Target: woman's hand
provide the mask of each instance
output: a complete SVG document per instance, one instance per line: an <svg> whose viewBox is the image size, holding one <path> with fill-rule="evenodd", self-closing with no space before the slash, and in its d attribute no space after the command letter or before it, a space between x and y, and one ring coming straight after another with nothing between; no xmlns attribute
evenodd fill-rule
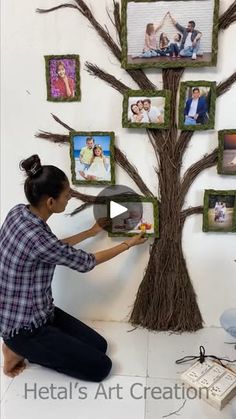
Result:
<svg viewBox="0 0 236 419"><path fill-rule="evenodd" d="M145 233L143 232L125 241L126 244L130 247L131 247L138 245L143 244L149 239L146 237L144 237Z"/></svg>
<svg viewBox="0 0 236 419"><path fill-rule="evenodd" d="M106 227L108 226L110 222L109 221L107 218L100 218L90 229L91 237L95 236L99 233Z"/></svg>

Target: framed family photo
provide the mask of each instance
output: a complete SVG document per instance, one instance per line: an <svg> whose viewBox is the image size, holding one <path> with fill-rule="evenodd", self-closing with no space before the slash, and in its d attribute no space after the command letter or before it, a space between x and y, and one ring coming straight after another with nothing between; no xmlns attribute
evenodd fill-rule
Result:
<svg viewBox="0 0 236 419"><path fill-rule="evenodd" d="M236 232L236 190L230 190L226 191L218 190L205 190L204 201L203 227L203 231L206 232L212 231L219 232Z"/></svg>
<svg viewBox="0 0 236 419"><path fill-rule="evenodd" d="M72 183L75 184L98 185L111 185L115 184L114 140L114 132L74 132L71 134L70 145L71 166L72 178Z"/></svg>
<svg viewBox="0 0 236 419"><path fill-rule="evenodd" d="M116 202L125 207L127 207L127 211L123 214L111 219L111 224L109 225L108 232L109 237L126 237L133 236L142 232L145 233L146 237L159 237L158 207L158 203L155 199L147 197L140 197L136 196L132 196L123 198L121 197L115 199ZM110 206L108 203L108 218L110 218Z"/></svg>
<svg viewBox="0 0 236 419"><path fill-rule="evenodd" d="M80 101L81 97L80 82L80 61L78 55L49 55L44 57L45 59L46 72L47 94L47 100L57 102L65 102Z"/></svg>
<svg viewBox="0 0 236 419"><path fill-rule="evenodd" d="M161 68L176 67L194 67L215 66L217 62L218 34L219 0L122 0L122 66L127 69L132 68L150 68L157 67Z"/></svg>
<svg viewBox="0 0 236 419"><path fill-rule="evenodd" d="M179 120L179 129L186 130L201 130L214 129L215 117L216 89L216 82L200 81L188 81L186 82L182 82L180 86Z"/></svg>
<svg viewBox="0 0 236 419"><path fill-rule="evenodd" d="M231 130L222 130L218 132L218 139L219 143L218 152L218 161L217 170L219 174L230 175L236 175L236 129Z"/></svg>
<svg viewBox="0 0 236 419"><path fill-rule="evenodd" d="M161 129L168 128L170 121L170 102L171 92L167 90L150 91L148 90L129 90L124 94L123 105L122 126L129 128L152 128Z"/></svg>

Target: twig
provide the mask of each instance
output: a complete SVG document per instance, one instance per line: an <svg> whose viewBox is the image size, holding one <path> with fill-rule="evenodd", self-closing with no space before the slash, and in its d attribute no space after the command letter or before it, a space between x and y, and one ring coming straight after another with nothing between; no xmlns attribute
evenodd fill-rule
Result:
<svg viewBox="0 0 236 419"><path fill-rule="evenodd" d="M170 414L162 416L162 418L166 418L171 416L174 415L178 415L179 412L183 409L185 405L187 400L186 401L185 399L183 403L179 409L175 411L170 413Z"/></svg>

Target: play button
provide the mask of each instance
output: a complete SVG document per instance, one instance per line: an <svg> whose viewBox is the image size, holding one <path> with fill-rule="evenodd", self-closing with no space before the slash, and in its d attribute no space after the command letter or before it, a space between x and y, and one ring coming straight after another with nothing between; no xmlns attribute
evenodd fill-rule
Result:
<svg viewBox="0 0 236 419"><path fill-rule="evenodd" d="M110 233L121 234L134 230L136 225L140 223L142 219L143 213L142 197L130 188L123 185L115 185L104 188L97 196L93 207L95 220L107 231ZM104 218L110 220L110 225L104 228Z"/></svg>
<svg viewBox="0 0 236 419"><path fill-rule="evenodd" d="M112 218L112 219L122 214L123 214L128 211L128 208L113 201L111 201L110 204L110 218Z"/></svg>

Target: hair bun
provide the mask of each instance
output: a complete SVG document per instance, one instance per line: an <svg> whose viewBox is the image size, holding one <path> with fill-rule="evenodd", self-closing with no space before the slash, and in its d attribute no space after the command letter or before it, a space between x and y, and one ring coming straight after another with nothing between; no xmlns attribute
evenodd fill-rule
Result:
<svg viewBox="0 0 236 419"><path fill-rule="evenodd" d="M20 169L25 171L28 176L30 177L34 177L35 175L40 173L43 167L42 167L40 159L38 155L33 155L28 158L20 162Z"/></svg>

